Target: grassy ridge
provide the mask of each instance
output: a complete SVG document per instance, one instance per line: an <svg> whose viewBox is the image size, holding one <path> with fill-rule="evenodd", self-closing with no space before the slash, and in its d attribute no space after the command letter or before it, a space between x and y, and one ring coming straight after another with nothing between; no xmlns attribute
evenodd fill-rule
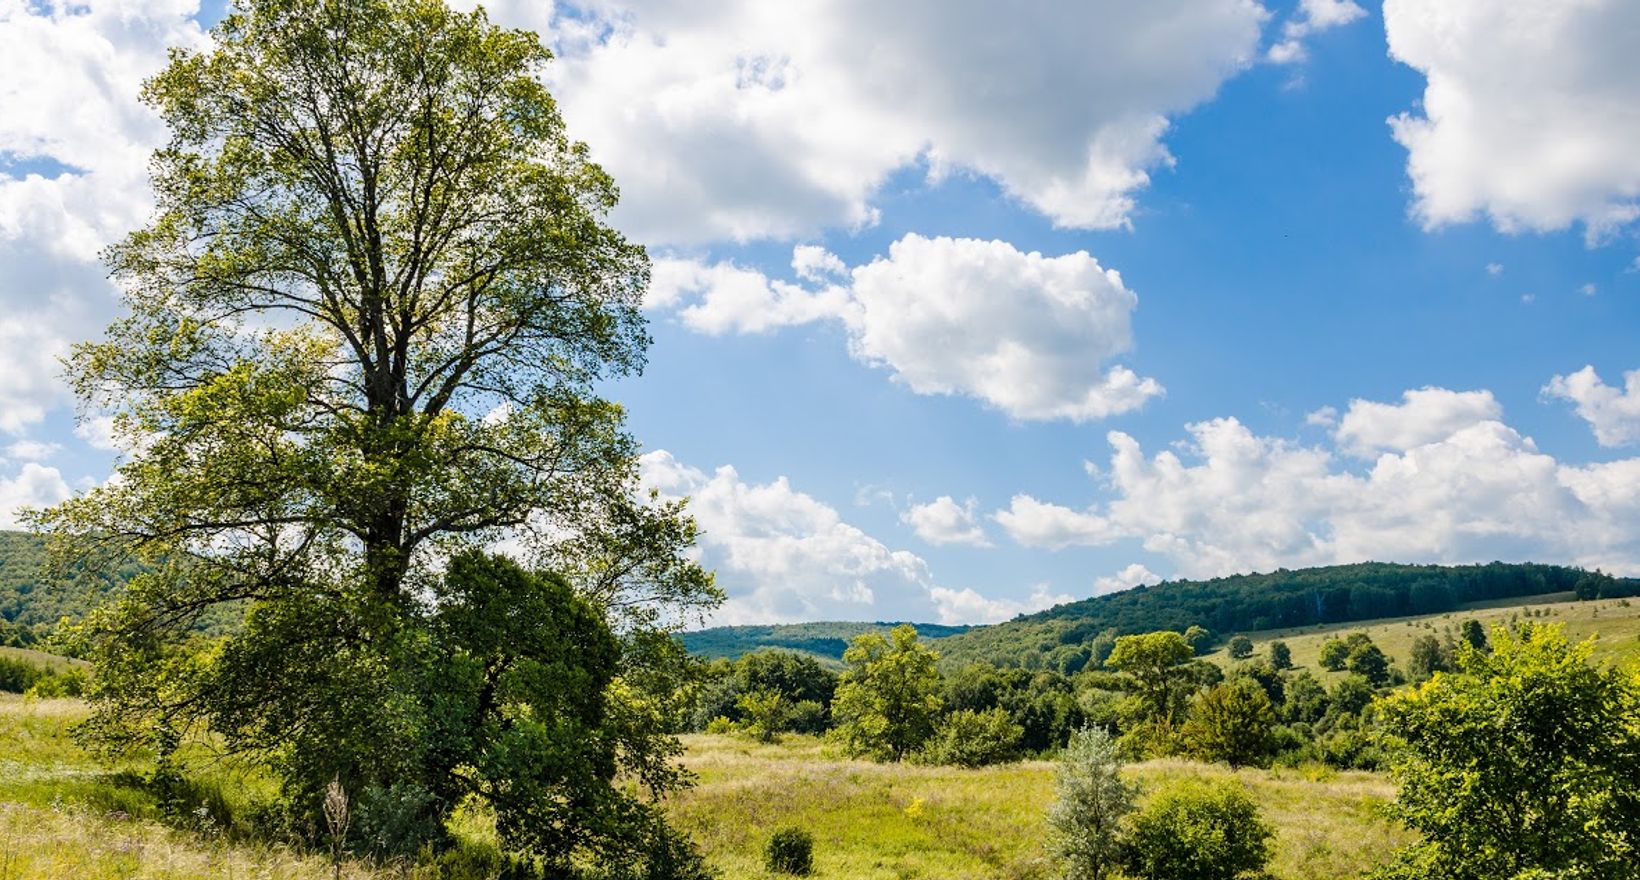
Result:
<svg viewBox="0 0 1640 880"><path fill-rule="evenodd" d="M1263 656L1270 641L1281 640L1288 644L1295 665L1305 667L1324 678L1341 676L1322 669L1318 661L1321 644L1329 639L1354 632L1366 632L1389 657L1405 669L1414 639L1422 635L1441 635L1448 630L1454 634L1463 620L1477 619L1489 630L1495 625L1518 621L1533 621L1563 624L1569 639L1579 641L1596 636L1595 660L1619 666L1640 666L1640 599L1624 599L1579 601L1562 599L1521 604L1479 603L1484 606L1437 614L1350 623L1321 625L1246 633L1254 643L1255 656ZM1232 663L1222 647L1206 657L1221 664Z"/></svg>
<svg viewBox="0 0 1640 880"><path fill-rule="evenodd" d="M763 648L777 648L810 654L822 660L839 662L850 640L866 632L886 632L897 626L898 622L813 622L794 624L724 626L680 633L680 638L686 649L697 655L711 659L722 658L735 659L746 653ZM972 627L914 623L923 638L938 638L964 633Z"/></svg>

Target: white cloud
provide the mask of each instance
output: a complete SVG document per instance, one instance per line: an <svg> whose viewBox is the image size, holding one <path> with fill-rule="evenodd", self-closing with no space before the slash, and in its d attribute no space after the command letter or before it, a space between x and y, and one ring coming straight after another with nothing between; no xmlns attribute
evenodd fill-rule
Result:
<svg viewBox="0 0 1640 880"><path fill-rule="evenodd" d="M1087 421L1133 410L1164 391L1159 383L1124 366L1105 368L1104 363L1131 349L1131 313L1138 301L1115 271L1104 268L1085 251L1053 257L1019 251L1007 242L908 235L891 244L888 256L843 272L836 257L799 248L793 262L801 273L817 266L840 283L809 287L767 278L762 273L727 263L708 265L677 259L658 260L651 308L675 308L685 324L706 333L755 332L822 319L837 319L848 329L851 351L858 360L889 369L895 379L920 394L962 394L982 400L1018 419Z"/></svg>
<svg viewBox="0 0 1640 880"><path fill-rule="evenodd" d="M1164 579L1141 563L1132 563L1114 574L1097 578L1094 583L1094 595L1100 595L1127 589L1141 585L1150 585L1159 583Z"/></svg>
<svg viewBox="0 0 1640 880"><path fill-rule="evenodd" d="M969 587L958 591L936 586L930 592L938 614L938 622L946 624L969 623L997 623L1024 614L1043 610L1061 604L1074 601L1074 597L1064 594L1051 594L1047 585L1039 585L1025 601L986 598Z"/></svg>
<svg viewBox="0 0 1640 880"><path fill-rule="evenodd" d="M955 590L937 585L924 559L909 551L892 549L842 518L834 508L792 487L784 476L763 485L744 482L733 467L721 467L710 474L689 466L664 450L647 453L640 460L641 483L668 499L689 497L689 511L702 529L697 552L701 563L714 571L729 597L713 623L734 624L826 619L907 619L935 613L943 624L998 620L1065 599L1041 592L1025 602L987 598L970 589Z"/></svg>
<svg viewBox="0 0 1640 880"><path fill-rule="evenodd" d="M1306 414L1305 423L1310 426L1327 427L1334 427L1338 421L1338 410L1332 406L1324 406Z"/></svg>
<svg viewBox="0 0 1640 880"><path fill-rule="evenodd" d="M1065 227L1123 227L1152 172L1174 161L1162 141L1171 118L1211 98L1221 83L1253 59L1267 12L1254 0L1097 0L1076 4L1028 4L1000 14L994 5L973 0L907 0L897 3L729 0L706 4L659 0L588 0L539 9L517 1L491 5L498 20L544 29L560 56L547 73L571 131L621 183L624 198L616 222L650 244L797 237L823 228L874 223L876 193L893 172L924 161L935 176L960 168L991 177L1010 193Z"/></svg>
<svg viewBox="0 0 1640 880"><path fill-rule="evenodd" d="M49 459L62 448L58 443L24 439L13 442L5 447L5 457L15 461L26 462L39 462Z"/></svg>
<svg viewBox="0 0 1640 880"><path fill-rule="evenodd" d="M72 493L58 470L32 462L26 462L14 477L0 476L0 529L13 529L19 527L18 515L24 507L43 508L56 504L68 498Z"/></svg>
<svg viewBox="0 0 1640 880"><path fill-rule="evenodd" d="M1499 419L1503 410L1489 391L1456 392L1439 388L1428 387L1404 392L1401 403L1395 404L1353 399L1335 430L1341 448L1354 455L1369 457L1384 451L1400 452L1450 436L1463 427L1480 422Z"/></svg>
<svg viewBox="0 0 1640 880"><path fill-rule="evenodd" d="M1380 455L1365 473L1350 472L1330 450L1256 435L1234 418L1187 425L1190 438L1180 454L1165 450L1147 458L1133 438L1111 431L1111 498L1079 510L1020 496L995 517L1017 541L1030 546L1105 545L1136 538L1147 551L1172 558L1182 576L1203 577L1242 571L1361 561L1366 559L1460 563L1507 559L1599 566L1624 573L1640 573L1640 458L1586 466L1566 465L1539 451L1532 441L1496 419L1440 422L1448 433L1391 431L1394 447ZM1406 405L1379 404L1392 422L1405 416Z"/></svg>
<svg viewBox="0 0 1640 880"><path fill-rule="evenodd" d="M0 229L0 315L0 429L14 434L41 420L48 409L65 401L57 360L71 341L93 336L113 313L114 297L96 257L100 248L141 223L150 205L145 166L151 150L164 140L161 122L137 101L141 81L164 65L167 46L198 46L205 37L190 17L198 8L194 0L161 0L139 3L104 0L80 3L0 1L0 58L5 58L6 73L0 83Z"/></svg>
<svg viewBox="0 0 1640 880"><path fill-rule="evenodd" d="M1583 296L1594 296L1598 291L1597 285L1591 282L1588 282L1581 285L1578 290Z"/></svg>
<svg viewBox="0 0 1640 880"><path fill-rule="evenodd" d="M1613 447L1640 442L1640 369L1624 373L1624 388L1607 385L1590 365L1570 375L1553 377L1541 392L1547 397L1559 398L1575 403L1576 413L1590 425L1600 446Z"/></svg>
<svg viewBox="0 0 1640 880"><path fill-rule="evenodd" d="M1293 63L1304 60L1308 55L1303 40L1312 34L1349 24L1365 16L1367 11L1351 0L1301 0L1298 16L1286 23L1283 28L1283 39L1271 47L1266 54L1267 60L1279 64Z"/></svg>
<svg viewBox="0 0 1640 880"><path fill-rule="evenodd" d="M1640 216L1640 150L1640 55L1633 50L1640 31L1640 5L1627 0L1385 0L1384 11L1390 55L1423 73L1427 81L1419 115L1404 113L1390 119L1395 139L1409 151L1408 170L1415 194L1414 212L1427 227L1469 221L1484 214L1501 230L1557 230L1581 221L1592 240Z"/></svg>
<svg viewBox="0 0 1640 880"><path fill-rule="evenodd" d="M901 515L901 521L912 526L919 538L932 544L940 545L961 544L987 548L990 544L983 529L976 520L977 500L970 498L960 504L949 496L941 496L930 503L912 506Z"/></svg>
<svg viewBox="0 0 1640 880"><path fill-rule="evenodd" d="M1504 271L1504 267L1501 263L1491 262L1486 265L1485 270L1490 277L1498 277L1502 275Z"/></svg>

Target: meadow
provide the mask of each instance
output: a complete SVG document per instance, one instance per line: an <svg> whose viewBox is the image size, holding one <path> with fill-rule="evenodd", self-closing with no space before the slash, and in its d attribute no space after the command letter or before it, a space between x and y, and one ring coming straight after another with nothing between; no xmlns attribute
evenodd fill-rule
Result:
<svg viewBox="0 0 1640 880"><path fill-rule="evenodd" d="M777 744L760 745L733 736L687 736L684 762L697 776L697 785L671 798L667 809L725 878L765 878L760 850L772 829L793 824L814 832L817 878L1044 878L1056 876L1043 851L1044 812L1052 796L1052 764L1036 761L979 769L878 764L839 757L819 739L794 735ZM141 758L109 764L79 748L69 729L87 713L82 701L29 699L6 695L0 703L0 880L111 880L115 878L256 878L304 880L335 876L327 858L237 836L231 828L175 829L162 822L156 801L131 776L150 769ZM1408 837L1378 812L1394 791L1379 774L1309 769L1235 772L1277 829L1275 878L1352 878ZM1131 774L1149 789L1185 776L1230 776L1228 768L1163 759L1132 766ZM201 759L206 790L244 799L266 782ZM352 861L342 863L339 875L356 880L427 876L417 871L375 867Z"/></svg>

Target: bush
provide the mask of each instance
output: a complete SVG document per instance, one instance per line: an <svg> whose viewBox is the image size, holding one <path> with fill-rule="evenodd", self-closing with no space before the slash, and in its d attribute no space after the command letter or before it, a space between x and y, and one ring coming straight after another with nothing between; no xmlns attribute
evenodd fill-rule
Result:
<svg viewBox="0 0 1640 880"><path fill-rule="evenodd" d="M765 865L770 872L806 876L812 872L812 836L806 831L792 826L775 830L765 847Z"/></svg>
<svg viewBox="0 0 1640 880"><path fill-rule="evenodd" d="M1243 635L1237 635L1230 639L1227 646L1228 655L1234 659L1245 659L1251 656L1253 652L1253 643L1249 638Z"/></svg>
<svg viewBox="0 0 1640 880"><path fill-rule="evenodd" d="M1161 792L1133 817L1125 859L1127 872L1140 880L1232 880L1260 873L1269 862L1272 831L1260 817L1256 806L1239 785L1226 782L1182 782Z"/></svg>
<svg viewBox="0 0 1640 880"><path fill-rule="evenodd" d="M1293 665L1290 648L1286 642L1278 640L1270 643L1268 647L1269 659L1269 664L1271 668L1278 671L1291 669Z"/></svg>
<svg viewBox="0 0 1640 880"><path fill-rule="evenodd" d="M933 737L917 756L921 763L956 765L971 768L1010 761L1018 756L1023 727L1013 722L1008 712L1000 707L980 712L964 709L949 714L940 723Z"/></svg>
<svg viewBox="0 0 1640 880"><path fill-rule="evenodd" d="M22 661L0 655L0 692L24 693L46 674L45 670Z"/></svg>

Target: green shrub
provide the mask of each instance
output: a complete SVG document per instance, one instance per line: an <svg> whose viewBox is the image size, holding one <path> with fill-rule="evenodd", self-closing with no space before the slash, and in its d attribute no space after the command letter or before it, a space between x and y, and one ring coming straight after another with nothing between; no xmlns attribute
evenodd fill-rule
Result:
<svg viewBox="0 0 1640 880"><path fill-rule="evenodd" d="M933 737L916 757L920 763L947 764L973 768L1013 760L1018 757L1023 727L1013 722L1008 712L1000 707L980 712L964 709L949 714L941 721Z"/></svg>
<svg viewBox="0 0 1640 880"><path fill-rule="evenodd" d="M1258 875L1270 861L1273 832L1259 816L1256 805L1240 786L1229 782L1207 782L1194 780L1174 785L1156 795L1132 819L1125 858L1127 872L1139 880L1232 880Z"/></svg>
<svg viewBox="0 0 1640 880"><path fill-rule="evenodd" d="M31 664L0 655L0 692L23 693L29 690L36 682L47 674L45 670Z"/></svg>
<svg viewBox="0 0 1640 880"><path fill-rule="evenodd" d="M768 870L777 873L805 876L812 872L812 837L809 832L795 827L786 827L777 830L772 834L765 848L765 863Z"/></svg>
<svg viewBox="0 0 1640 880"><path fill-rule="evenodd" d="M726 735L734 733L736 729L735 723L727 717L719 715L713 718L707 723L704 729L707 734Z"/></svg>

